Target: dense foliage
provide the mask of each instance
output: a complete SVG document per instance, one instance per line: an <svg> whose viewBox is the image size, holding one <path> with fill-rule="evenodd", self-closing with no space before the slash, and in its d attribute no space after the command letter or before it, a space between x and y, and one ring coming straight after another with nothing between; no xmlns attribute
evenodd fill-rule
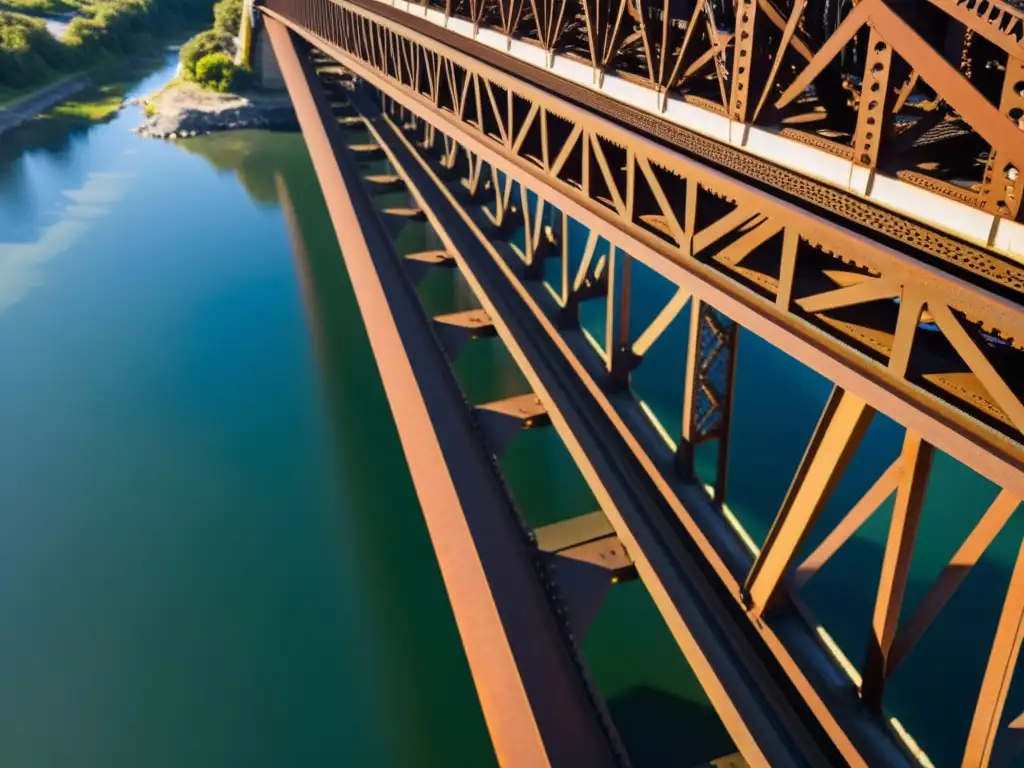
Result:
<svg viewBox="0 0 1024 768"><path fill-rule="evenodd" d="M239 33L243 4L242 0L221 0L214 7L214 30L231 37L237 37Z"/></svg>
<svg viewBox="0 0 1024 768"><path fill-rule="evenodd" d="M15 13L0 12L0 84L9 87L19 87L43 79L50 72L61 69L68 63L70 55L66 48L52 37L41 20Z"/></svg>
<svg viewBox="0 0 1024 768"><path fill-rule="evenodd" d="M213 8L215 26L196 35L182 46L180 56L183 78L199 83L204 87L223 92L240 83L243 74L232 62L234 50L234 38L238 35L242 11L242 0L221 0Z"/></svg>
<svg viewBox="0 0 1024 768"><path fill-rule="evenodd" d="M214 29L209 29L199 33L187 41L180 49L180 60L182 67L182 75L187 79L196 80L198 62L205 57L215 53L228 53L232 43L230 37Z"/></svg>
<svg viewBox="0 0 1024 768"><path fill-rule="evenodd" d="M221 52L216 52L205 56L199 60L196 66L196 81L205 87L222 92L230 91L237 73L237 68L228 54Z"/></svg>
<svg viewBox="0 0 1024 768"><path fill-rule="evenodd" d="M0 11L9 11L38 16L55 16L72 11L78 6L77 0L0 0Z"/></svg>
<svg viewBox="0 0 1024 768"><path fill-rule="evenodd" d="M16 89L30 88L62 73L90 67L112 57L143 52L151 47L154 35L164 35L186 27L200 24L211 17L210 0L59 0L63 10L74 7L79 15L72 21L63 40L57 42L45 29L40 19L0 10L0 86ZM58 0L0 0L0 4L22 8L31 13L51 13Z"/></svg>

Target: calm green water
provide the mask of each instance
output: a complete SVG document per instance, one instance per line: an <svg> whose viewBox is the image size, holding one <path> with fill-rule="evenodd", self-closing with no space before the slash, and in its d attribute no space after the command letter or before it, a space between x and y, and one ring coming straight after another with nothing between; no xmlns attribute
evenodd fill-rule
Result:
<svg viewBox="0 0 1024 768"><path fill-rule="evenodd" d="M91 767L488 766L494 759L432 553L351 292L300 136L255 133L198 140L185 147L138 139L129 132L142 118L132 107L108 124L79 130L44 120L0 138L0 626L0 764L7 768ZM281 175L297 207L308 255L294 254L275 191L276 175ZM148 92L170 77L168 67L139 84L136 93Z"/></svg>

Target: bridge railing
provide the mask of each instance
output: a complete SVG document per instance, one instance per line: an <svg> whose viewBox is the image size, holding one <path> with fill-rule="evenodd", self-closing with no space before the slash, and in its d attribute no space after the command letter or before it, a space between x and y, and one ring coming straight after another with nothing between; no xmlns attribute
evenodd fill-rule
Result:
<svg viewBox="0 0 1024 768"><path fill-rule="evenodd" d="M1017 487L1024 495L1024 307L975 283L988 283L1017 298L1024 292L1024 269L974 252L969 259L954 258L946 272L812 214L593 115L529 83L486 66L467 55L382 21L358 6L326 0L267 0L262 6L287 15L325 41L365 63L412 99L425 105L599 218L608 227L649 248L660 270L683 269L688 281L714 288L722 298L709 302L758 333L771 327L784 332L775 342L789 349L799 339L883 391L898 421L923 411L941 425L949 439L931 439L935 444L960 444L958 458Z"/></svg>
<svg viewBox="0 0 1024 768"><path fill-rule="evenodd" d="M1024 183L1024 10L1006 1L946 0L776 1L651 0L365 0L363 7L391 5L424 18L449 32L502 51L526 65L547 70L643 110L873 200L945 230L1020 257L1024 254L1021 202Z"/></svg>

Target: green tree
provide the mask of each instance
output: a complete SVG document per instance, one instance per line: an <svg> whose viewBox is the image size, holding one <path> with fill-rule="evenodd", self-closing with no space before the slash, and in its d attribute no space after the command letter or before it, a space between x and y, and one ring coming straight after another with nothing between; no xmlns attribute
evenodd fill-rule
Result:
<svg viewBox="0 0 1024 768"><path fill-rule="evenodd" d="M231 43L230 38L222 33L215 30L206 30L194 36L183 45L180 50L180 60L182 65L183 75L186 79L196 80L198 62L206 56L216 53L227 53Z"/></svg>
<svg viewBox="0 0 1024 768"><path fill-rule="evenodd" d="M68 61L68 54L64 46L50 35L41 20L14 13L0 12L0 85L16 88L29 87L42 80L53 72L62 68Z"/></svg>
<svg viewBox="0 0 1024 768"><path fill-rule="evenodd" d="M238 37L243 7L243 0L221 0L213 7L214 19L214 30L232 37Z"/></svg>
<svg viewBox="0 0 1024 768"><path fill-rule="evenodd" d="M0 0L0 87L17 91L30 89L58 74L118 61L118 57L152 49L154 35L164 35L187 26L209 22L212 17L210 0ZM58 41L48 32L40 19L3 10L12 4L36 14L52 7L76 7L80 15L71 22L63 40ZM194 76L194 63L207 54L220 50L227 51L231 44L229 35L211 30L208 37L192 53L186 75ZM231 14L224 10L222 16L227 24Z"/></svg>
<svg viewBox="0 0 1024 768"><path fill-rule="evenodd" d="M217 52L206 55L196 63L196 81L204 87L221 92L229 91L233 85L237 72L237 68L226 52Z"/></svg>

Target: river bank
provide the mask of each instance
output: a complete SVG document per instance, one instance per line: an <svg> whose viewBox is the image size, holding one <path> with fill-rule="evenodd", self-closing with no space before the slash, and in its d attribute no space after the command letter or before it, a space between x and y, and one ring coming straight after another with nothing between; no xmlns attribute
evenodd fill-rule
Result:
<svg viewBox="0 0 1024 768"><path fill-rule="evenodd" d="M146 141L130 133L144 118L142 106L129 105L106 121L37 119L0 137L0 564L0 607L8 625L0 636L0 765L4 768L171 768L269 768L340 765L403 768L497 765L455 626L394 430L382 428L389 411L310 160L299 134L235 131L182 142ZM123 98L147 97L174 76L178 56L167 51L162 68L135 80ZM294 251L277 195L280 178L307 246Z"/></svg>
<svg viewBox="0 0 1024 768"><path fill-rule="evenodd" d="M77 74L60 80L43 87L5 107L0 107L0 134L34 117L89 87L92 82L87 74Z"/></svg>
<svg viewBox="0 0 1024 768"><path fill-rule="evenodd" d="M251 129L296 130L297 123L292 105L286 93L253 91L238 94L209 91L189 82L175 80L142 101L147 118L135 131L137 135L150 138L170 139L187 138L221 131Z"/></svg>

